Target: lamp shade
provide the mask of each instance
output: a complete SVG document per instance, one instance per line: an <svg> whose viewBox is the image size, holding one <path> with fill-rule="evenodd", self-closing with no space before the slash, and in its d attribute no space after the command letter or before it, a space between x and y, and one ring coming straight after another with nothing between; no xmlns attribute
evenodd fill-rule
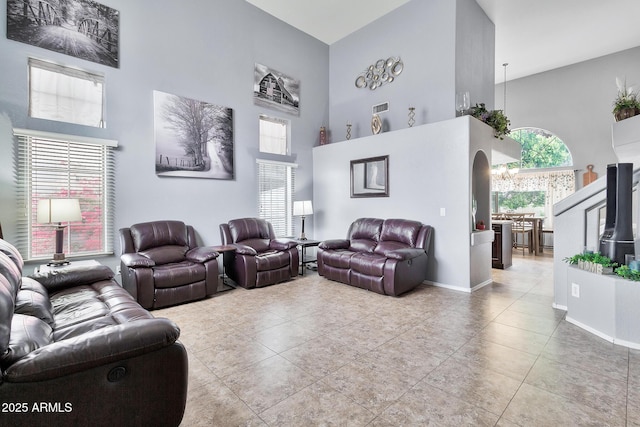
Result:
<svg viewBox="0 0 640 427"><path fill-rule="evenodd" d="M70 199L41 199L38 201L37 212L37 223L55 223L77 221L83 220L78 199Z"/></svg>
<svg viewBox="0 0 640 427"><path fill-rule="evenodd" d="M304 201L294 201L293 210L293 215L296 216L302 216L309 215L313 214L312 202L311 200L308 200Z"/></svg>

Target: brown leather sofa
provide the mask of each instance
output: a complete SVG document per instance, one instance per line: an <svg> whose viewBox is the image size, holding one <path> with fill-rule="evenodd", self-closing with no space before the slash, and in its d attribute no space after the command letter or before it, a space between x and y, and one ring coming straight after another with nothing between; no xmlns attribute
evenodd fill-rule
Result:
<svg viewBox="0 0 640 427"><path fill-rule="evenodd" d="M107 266L65 268L46 274L22 277L23 259L15 248L5 241L0 239L0 366L1 370L0 393L0 424L10 426L63 426L77 425L106 426L178 426L183 416L187 393L188 365L187 353L178 339L180 331L171 320L154 317L140 306L113 278L113 273Z"/></svg>
<svg viewBox="0 0 640 427"><path fill-rule="evenodd" d="M220 224L221 240L224 245L233 245L236 249L234 255L224 258L225 270L231 279L244 288L250 288L261 287L289 280L298 275L299 256L296 242L290 239L276 238L273 226L267 221L257 218L242 218L232 220L225 224Z"/></svg>
<svg viewBox="0 0 640 427"><path fill-rule="evenodd" d="M179 221L155 221L135 224L128 228L120 228L121 256L121 269L123 285L145 309L154 309L204 298L217 292L219 281L218 253L210 247L197 247L194 228Z"/></svg>
<svg viewBox="0 0 640 427"><path fill-rule="evenodd" d="M318 250L318 273L326 278L386 295L397 296L414 288L426 280L428 253L434 228L419 222L401 219L360 218L353 222L348 231L346 239L327 240L320 243Z"/></svg>

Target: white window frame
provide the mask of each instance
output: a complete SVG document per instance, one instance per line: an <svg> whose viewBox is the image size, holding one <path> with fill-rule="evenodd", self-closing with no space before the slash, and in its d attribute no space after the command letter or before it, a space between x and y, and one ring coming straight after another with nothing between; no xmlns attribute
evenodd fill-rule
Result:
<svg viewBox="0 0 640 427"><path fill-rule="evenodd" d="M55 238L54 226L37 223L37 207L39 199L61 197L79 198L84 221L64 225L70 225L65 228L63 252L70 258L82 256L113 255L113 248L115 191L115 159L114 150L118 141L20 129L13 129L18 145L15 166L16 170L18 214L16 229L16 244L27 261L50 258L53 252L34 254L33 246L41 242L53 243ZM82 233L91 233L92 228L87 217L94 218L98 212L97 224L100 247L89 251L79 251L71 245L75 237L82 238ZM89 197L84 193L88 188L95 197ZM50 231L52 232L34 233L37 229ZM88 180L90 185L82 182L83 179Z"/></svg>
<svg viewBox="0 0 640 427"><path fill-rule="evenodd" d="M29 57L28 63L29 79L29 116L36 118L102 128L106 128L105 115L105 82L104 75ZM92 97L87 96L92 93Z"/></svg>
<svg viewBox="0 0 640 427"><path fill-rule="evenodd" d="M262 153L266 153L278 155L290 155L290 121L288 120L269 116L262 114L259 117L259 151ZM280 125L285 127L285 136L284 147L280 146L270 138L270 135L264 133L263 126L263 122Z"/></svg>
<svg viewBox="0 0 640 427"><path fill-rule="evenodd" d="M294 163L275 161L260 159L256 159L258 179L258 216L272 224L277 237L287 237L293 235L293 199L295 192L295 171L298 165ZM286 185L280 190L282 181Z"/></svg>

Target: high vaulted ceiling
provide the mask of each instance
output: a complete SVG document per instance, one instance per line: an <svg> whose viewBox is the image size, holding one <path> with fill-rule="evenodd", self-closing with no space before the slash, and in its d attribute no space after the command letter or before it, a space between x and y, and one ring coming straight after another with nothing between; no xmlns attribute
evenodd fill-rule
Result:
<svg viewBox="0 0 640 427"><path fill-rule="evenodd" d="M504 80L503 63L507 63L507 79L511 80L620 51L640 45L640 0L475 0L496 25L496 83ZM278 18L328 44L334 43L411 0L246 0Z"/></svg>

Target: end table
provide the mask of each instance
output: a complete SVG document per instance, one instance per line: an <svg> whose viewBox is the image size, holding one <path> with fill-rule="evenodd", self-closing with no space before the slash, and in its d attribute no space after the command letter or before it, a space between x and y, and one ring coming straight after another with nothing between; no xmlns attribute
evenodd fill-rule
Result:
<svg viewBox="0 0 640 427"><path fill-rule="evenodd" d="M301 253L299 266L301 271L300 270L300 274L304 276L305 266L310 263L317 262L317 258L307 259L306 254L306 249L310 247L316 247L322 242L318 240L304 239L306 240L298 239L291 239L296 243L299 248Z"/></svg>

